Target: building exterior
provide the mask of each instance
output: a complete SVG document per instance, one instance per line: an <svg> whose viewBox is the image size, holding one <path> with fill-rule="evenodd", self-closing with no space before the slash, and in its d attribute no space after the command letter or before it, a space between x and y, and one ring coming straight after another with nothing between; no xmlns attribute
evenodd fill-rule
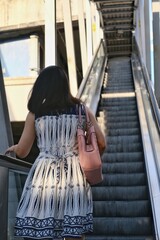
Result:
<svg viewBox="0 0 160 240"><path fill-rule="evenodd" d="M31 89L39 71L47 65L57 64L63 67L68 74L71 82L71 90L74 95L76 95L78 87L82 79L98 42L93 41L93 47L90 43L87 50L87 37L92 40L91 33L95 34L95 29L91 30L91 24L89 30L87 30L87 23L86 10L89 5L89 12L96 12L94 5L88 1L80 1L76 0L68 1L59 0L55 1L51 0L22 0L14 0L10 1L6 0L1 0L0 5L1 10L0 23L1 34L0 43L1 59L9 109L10 118L11 122L24 121L27 113L27 107L26 107L28 95ZM83 47L83 55L81 59L81 49ZM95 18L93 18L93 28L95 25ZM89 55L90 59L86 59ZM90 55L86 52L90 52Z"/></svg>

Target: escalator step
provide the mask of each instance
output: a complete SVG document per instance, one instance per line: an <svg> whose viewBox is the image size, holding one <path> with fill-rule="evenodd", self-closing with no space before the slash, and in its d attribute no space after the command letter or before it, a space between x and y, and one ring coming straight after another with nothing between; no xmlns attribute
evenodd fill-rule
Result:
<svg viewBox="0 0 160 240"><path fill-rule="evenodd" d="M110 123L124 122L124 121L127 122L134 121L138 121L138 117L137 113L136 115L129 116L123 115L125 116L115 116L117 117L113 116L108 116L107 113L101 112L99 112L100 117L105 118L103 119L107 121L107 123L108 123L112 122Z"/></svg>
<svg viewBox="0 0 160 240"><path fill-rule="evenodd" d="M140 129L138 128L131 128L131 129L129 128L127 129L108 129L107 131L107 135L110 136L121 136L132 135L136 135L140 134Z"/></svg>
<svg viewBox="0 0 160 240"><path fill-rule="evenodd" d="M121 106L108 106L106 107L107 111L108 112L112 111L113 112L123 111L127 111L128 113L128 111L137 110L137 107L134 105L129 105L131 106L125 105L126 106L123 105ZM104 107L106 105L101 104L101 107Z"/></svg>
<svg viewBox="0 0 160 240"><path fill-rule="evenodd" d="M100 232L103 235L119 236L117 235L123 236L146 235L151 235L152 231L152 224L150 218L145 217L125 218L116 218L112 217L114 218L94 218L94 231L98 236Z"/></svg>
<svg viewBox="0 0 160 240"><path fill-rule="evenodd" d="M127 82L127 78L126 80L118 81L117 82L115 78L115 80L109 79L107 82L107 86L106 90L109 89L116 89L114 88L118 89L116 88L124 89L128 89L132 88L133 90L133 81L132 83L130 78Z"/></svg>
<svg viewBox="0 0 160 240"><path fill-rule="evenodd" d="M107 236L97 236L99 235L95 236L92 236L88 235L87 237L86 235L86 240L153 240L155 239L151 236L135 236L131 237L131 236L127 237L121 236L123 237L119 236L117 237L116 235L115 237L106 235Z"/></svg>
<svg viewBox="0 0 160 240"><path fill-rule="evenodd" d="M137 110L122 111L116 112L107 112L104 107L100 108L102 107L99 107L100 112L102 110L107 117L113 117L128 116L137 116Z"/></svg>
<svg viewBox="0 0 160 240"><path fill-rule="evenodd" d="M105 127L106 131L108 129L123 128L138 128L139 126L139 125L138 121L133 121L131 122L118 122L114 123L116 122L111 122L107 123L106 128ZM105 121L103 121L103 124L105 124ZM99 120L98 121L99 123Z"/></svg>
<svg viewBox="0 0 160 240"><path fill-rule="evenodd" d="M126 162L117 163L113 162L115 163L103 163L103 172L106 173L113 173L111 174L116 173L143 173L144 171L144 163L142 162L128 162L130 163Z"/></svg>
<svg viewBox="0 0 160 240"><path fill-rule="evenodd" d="M142 143L125 143L121 142L123 143L111 144L107 144L107 146L106 150L108 153L113 152L111 153L118 152L133 152L142 151ZM125 131L126 133L126 128ZM110 133L109 130L108 132Z"/></svg>
<svg viewBox="0 0 160 240"><path fill-rule="evenodd" d="M93 212L95 217L134 217L132 218L139 217L146 217L150 216L151 212L150 204L149 201L145 200L147 201L95 201L94 204Z"/></svg>
<svg viewBox="0 0 160 240"><path fill-rule="evenodd" d="M133 92L133 87L129 88L124 89L126 88L115 88L117 87L113 88L115 87L111 88L111 87L105 90L103 88L102 93L112 93L110 92L115 93L129 92Z"/></svg>
<svg viewBox="0 0 160 240"><path fill-rule="evenodd" d="M106 187L105 188L102 186L94 186L96 187L92 187L93 195L93 200L96 201L104 201L111 200L115 201L120 200L126 201L141 200L147 200L148 198L148 191L146 187L147 186L130 186L120 187L122 186Z"/></svg>
<svg viewBox="0 0 160 240"><path fill-rule="evenodd" d="M117 105L122 104L126 105L131 104L136 104L136 98L134 97L127 97L123 98L125 97L115 98L106 98L106 97L102 95L102 97L100 101L100 105L101 103L105 103L106 105L115 104L115 105L119 104Z"/></svg>
<svg viewBox="0 0 160 240"><path fill-rule="evenodd" d="M134 135L132 136L108 136L107 139L107 144L119 144L120 142L120 144L124 143L122 144L133 143L141 143L141 136L139 135Z"/></svg>
<svg viewBox="0 0 160 240"><path fill-rule="evenodd" d="M135 153L129 152L124 153L122 152L118 152L116 153L104 153L102 156L102 161L105 162L132 162L143 161L144 159L144 157L143 152L133 152Z"/></svg>
<svg viewBox="0 0 160 240"><path fill-rule="evenodd" d="M104 186L140 186L138 185L142 186L146 185L146 177L144 173L122 173L124 174L117 173L115 174L111 173L107 173L106 175L104 168L104 164L103 167L103 182L99 185Z"/></svg>

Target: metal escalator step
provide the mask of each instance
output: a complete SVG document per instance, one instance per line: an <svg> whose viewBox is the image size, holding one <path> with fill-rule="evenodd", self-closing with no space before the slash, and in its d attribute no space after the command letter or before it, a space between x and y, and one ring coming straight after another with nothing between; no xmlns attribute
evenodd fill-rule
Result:
<svg viewBox="0 0 160 240"><path fill-rule="evenodd" d="M125 116L118 116L114 117L116 116L107 115L107 113L101 112L99 112L99 116L103 118L108 122L106 123L108 123L112 122L110 123L124 122L124 121L127 122L134 121L138 121L138 117L137 113L136 115L129 116L123 115Z"/></svg>
<svg viewBox="0 0 160 240"><path fill-rule="evenodd" d="M122 173L124 174L118 173L107 173L106 175L106 172L104 168L104 163L103 166L103 170L102 168L103 176L103 182L99 185L104 186L145 186L146 184L146 177L144 173Z"/></svg>
<svg viewBox="0 0 160 240"><path fill-rule="evenodd" d="M149 201L145 200L142 201L96 201L94 202L93 213L95 217L107 217L105 218L112 217L133 217L131 218L138 217L149 217L151 213L151 207Z"/></svg>
<svg viewBox="0 0 160 240"><path fill-rule="evenodd" d="M112 83L113 80L113 85L116 83L120 83L118 84L122 83L123 85L127 84L125 85L131 84L129 85L133 85L133 81L131 76L129 74L127 77L127 75L123 77L118 79L116 75L111 75L113 76L109 76L107 80L107 84L110 83Z"/></svg>
<svg viewBox="0 0 160 240"><path fill-rule="evenodd" d="M143 150L142 143L129 143L131 142L127 143L123 142L122 143L112 144L107 144L107 147L105 151L109 153L112 152L112 153L117 152L136 152L141 151ZM125 131L126 133L126 128Z"/></svg>
<svg viewBox="0 0 160 240"><path fill-rule="evenodd" d="M137 109L136 105L128 105L130 106L127 105L123 106L125 105L122 105L118 106L109 106L105 107L107 111L108 112L112 111L113 112L126 111L137 110ZM105 105L101 104L101 108L102 107Z"/></svg>
<svg viewBox="0 0 160 240"><path fill-rule="evenodd" d="M113 162L115 163L103 163L103 172L106 173L113 173L111 174L116 173L143 173L144 171L144 163L142 162L123 162L117 163Z"/></svg>
<svg viewBox="0 0 160 240"><path fill-rule="evenodd" d="M140 143L141 141L141 136L139 135L132 135L134 136L130 135L132 136L108 136L107 139L107 144L117 144L121 143L122 145L122 143L124 144L131 143L129 144L134 143Z"/></svg>
<svg viewBox="0 0 160 240"><path fill-rule="evenodd" d="M110 136L122 136L131 135L135 135L140 134L140 129L138 128L131 128L131 129L129 128L127 129L108 129L107 131L107 135Z"/></svg>
<svg viewBox="0 0 160 240"><path fill-rule="evenodd" d="M100 112L102 108L103 111L105 115L106 114L107 117L114 117L112 116L116 117L129 116L137 116L137 110L124 111L114 112L108 112L107 109L99 107Z"/></svg>
<svg viewBox="0 0 160 240"><path fill-rule="evenodd" d="M136 103L136 98L135 96L131 96L127 97L129 96L125 97L127 96L123 97L122 96L120 97L113 97L107 98L107 96L102 94L101 97L100 103L101 105L101 101L106 103L107 104L129 104Z"/></svg>
<svg viewBox="0 0 160 240"><path fill-rule="evenodd" d="M99 235L94 236L88 235L86 236L86 240L153 240L155 239L151 236L136 236L130 237L132 236L126 237L128 236L124 237L126 236L114 236L116 237L105 235L107 236L101 236L103 235L97 236Z"/></svg>
<svg viewBox="0 0 160 240"><path fill-rule="evenodd" d="M148 190L146 186L126 186L124 187L120 186L108 187L98 186L94 186L93 188L92 186L93 196L93 200L95 201L99 201L115 200L113 201L119 200L124 201L143 200L147 200L148 198Z"/></svg>
<svg viewBox="0 0 160 240"><path fill-rule="evenodd" d="M125 105L123 106L130 105L128 106L133 105L138 105L136 104L136 100L133 92L133 94L130 93L129 95L125 94L126 95L120 94L116 95L106 94L102 94L101 97L100 104L104 104L106 106L117 106L121 105L119 106Z"/></svg>
<svg viewBox="0 0 160 240"><path fill-rule="evenodd" d="M114 81L113 83L112 78L110 82L109 79L107 83L106 89L112 87L116 87L116 88L120 86L123 87L121 86L125 86L125 90L127 88L133 87L133 80L132 79L128 79L125 81Z"/></svg>
<svg viewBox="0 0 160 240"><path fill-rule="evenodd" d="M101 106L100 105L98 109L100 113L101 112L104 112L99 114L102 116L106 116L106 118L115 117L131 116L137 116L137 110L134 108L133 110L128 108L128 109L123 110L123 111L121 110L117 111L119 110L113 111L108 111L106 107Z"/></svg>
<svg viewBox="0 0 160 240"><path fill-rule="evenodd" d="M115 87L111 88L112 87L105 89L102 90L102 93L114 93L129 92L134 92L134 88L133 87L129 88L117 88Z"/></svg>
<svg viewBox="0 0 160 240"><path fill-rule="evenodd" d="M104 235L119 236L117 235L124 236L128 236L143 235L141 236L147 235L151 235L152 231L152 223L150 218L146 217L125 218L116 218L112 217L114 218L94 218L94 231L98 236L100 232L100 234Z"/></svg>
<svg viewBox="0 0 160 240"><path fill-rule="evenodd" d="M107 153L105 152L102 156L102 161L105 162L130 162L130 161L132 162L143 161L144 157L143 152L139 151L141 152L133 152L135 153L128 152L124 153L122 152L118 153L120 152L114 153Z"/></svg>
<svg viewBox="0 0 160 240"><path fill-rule="evenodd" d="M115 108L124 108L126 110L132 110L129 108L132 108L137 109L137 105L133 102L129 102L124 104L123 102L117 103L118 102L108 103L105 101L104 101L99 105L103 106L103 109L104 107L107 111L111 108L112 108L111 111L112 109L115 110L113 109L118 110Z"/></svg>
<svg viewBox="0 0 160 240"><path fill-rule="evenodd" d="M122 75L124 76L119 76L121 77L117 78L117 74L119 73L115 72L110 72L112 71L108 72L108 80L120 81L118 82L130 79L132 79L132 84L133 82L133 77L131 73L132 72L128 72L124 74Z"/></svg>
<svg viewBox="0 0 160 240"><path fill-rule="evenodd" d="M128 70L129 68L127 70L127 68L123 70L123 69L122 65L120 68L115 69L115 68L114 66L114 71L111 70L113 69L109 69L108 74L108 76L112 78L115 77L117 78L115 79L119 79L120 80L124 78L125 76L125 78L132 77L133 79L132 72ZM118 78L116 77L118 76Z"/></svg>
<svg viewBox="0 0 160 240"><path fill-rule="evenodd" d="M139 126L139 122L137 121L133 121L131 122L106 122L106 126L105 126L106 130L109 129L115 129L116 127L119 128L138 128ZM105 124L105 121L103 121L104 123Z"/></svg>

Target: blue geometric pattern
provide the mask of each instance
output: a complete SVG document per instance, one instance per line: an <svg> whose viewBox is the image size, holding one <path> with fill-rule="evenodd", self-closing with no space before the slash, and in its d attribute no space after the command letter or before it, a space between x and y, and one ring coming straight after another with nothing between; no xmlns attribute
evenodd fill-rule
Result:
<svg viewBox="0 0 160 240"><path fill-rule="evenodd" d="M80 237L84 234L88 232L92 232L93 230L93 218L92 214L88 214L86 217L78 216L71 217L66 215L64 216L64 220L60 220L52 218L51 217L46 219L39 219L28 217L24 218L24 219L20 218L16 218L15 235L16 236L27 237L31 237L37 239L49 238L54 239L54 238L59 239L61 239L65 237Z"/></svg>

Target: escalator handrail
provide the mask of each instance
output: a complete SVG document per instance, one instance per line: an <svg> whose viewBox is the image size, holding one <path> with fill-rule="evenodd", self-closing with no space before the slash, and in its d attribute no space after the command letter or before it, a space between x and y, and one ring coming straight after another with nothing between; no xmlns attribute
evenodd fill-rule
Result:
<svg viewBox="0 0 160 240"><path fill-rule="evenodd" d="M32 166L32 164L24 161L20 159L16 158L6 155L0 154L0 166L4 166L4 162L5 162L5 166L9 168L19 169L19 167L20 167L27 170L27 169L29 170Z"/></svg>

